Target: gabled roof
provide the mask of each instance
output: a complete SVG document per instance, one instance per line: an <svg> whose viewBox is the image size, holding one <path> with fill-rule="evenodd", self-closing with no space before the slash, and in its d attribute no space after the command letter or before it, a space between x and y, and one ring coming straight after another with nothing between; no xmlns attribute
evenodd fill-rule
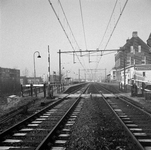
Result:
<svg viewBox="0 0 151 150"><path fill-rule="evenodd" d="M137 36L137 32L134 32L133 33L133 35L131 39L128 39L126 43L123 47L125 47L127 49L128 47L128 50L130 46L133 46L135 50L138 50L138 45L141 45L142 48L148 50L149 53L149 47L142 39ZM135 36L134 34L135 33Z"/></svg>
<svg viewBox="0 0 151 150"><path fill-rule="evenodd" d="M147 41L147 45L150 47L151 47L151 32Z"/></svg>

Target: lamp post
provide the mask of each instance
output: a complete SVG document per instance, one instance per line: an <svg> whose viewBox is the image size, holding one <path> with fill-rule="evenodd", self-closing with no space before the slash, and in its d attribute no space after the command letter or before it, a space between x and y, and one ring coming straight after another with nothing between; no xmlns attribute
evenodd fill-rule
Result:
<svg viewBox="0 0 151 150"><path fill-rule="evenodd" d="M35 54L38 53L38 54L37 58L41 58L39 51L35 51L33 55L34 65L34 84L36 81L36 74L35 61Z"/></svg>

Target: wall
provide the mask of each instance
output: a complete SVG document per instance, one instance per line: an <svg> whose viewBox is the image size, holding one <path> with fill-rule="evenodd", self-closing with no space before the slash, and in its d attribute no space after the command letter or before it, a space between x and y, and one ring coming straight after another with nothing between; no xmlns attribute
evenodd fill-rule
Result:
<svg viewBox="0 0 151 150"><path fill-rule="evenodd" d="M0 96L15 94L20 94L20 70L14 69L4 68L0 68Z"/></svg>

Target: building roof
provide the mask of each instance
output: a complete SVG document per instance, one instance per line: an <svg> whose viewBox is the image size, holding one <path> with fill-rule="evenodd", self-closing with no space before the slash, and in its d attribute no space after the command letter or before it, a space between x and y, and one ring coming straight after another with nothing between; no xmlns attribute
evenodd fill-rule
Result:
<svg viewBox="0 0 151 150"><path fill-rule="evenodd" d="M150 47L151 47L151 32L147 41L147 45Z"/></svg>
<svg viewBox="0 0 151 150"><path fill-rule="evenodd" d="M142 45L140 46L144 49L141 50L145 50L149 52L149 46L140 38L139 37L137 32L136 31L132 33L132 38L127 40L125 45L122 47L127 49L128 48L129 50L130 46L133 46L136 51L138 51L138 45Z"/></svg>

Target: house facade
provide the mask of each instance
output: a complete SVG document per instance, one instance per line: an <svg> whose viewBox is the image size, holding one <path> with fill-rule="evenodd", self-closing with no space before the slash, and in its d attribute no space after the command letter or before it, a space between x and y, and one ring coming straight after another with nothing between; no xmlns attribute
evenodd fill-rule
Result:
<svg viewBox="0 0 151 150"><path fill-rule="evenodd" d="M124 83L124 81L125 79L125 84L130 84L132 80L134 81L138 81L151 82L151 41L151 33L146 43L142 40L139 37L137 32L133 32L132 34L132 38L127 40L125 45L122 47L120 49L115 56L115 66L112 70L112 72L116 72L114 74L114 79L119 82ZM124 74L125 74L125 78L124 78Z"/></svg>
<svg viewBox="0 0 151 150"><path fill-rule="evenodd" d="M121 50L116 54L115 55L115 67L113 68L117 69L124 68L124 66L126 67L131 65L142 64L151 64L151 57L150 48L144 41L139 38L137 32L133 32L132 34L132 38L127 40L125 45L119 49Z"/></svg>

